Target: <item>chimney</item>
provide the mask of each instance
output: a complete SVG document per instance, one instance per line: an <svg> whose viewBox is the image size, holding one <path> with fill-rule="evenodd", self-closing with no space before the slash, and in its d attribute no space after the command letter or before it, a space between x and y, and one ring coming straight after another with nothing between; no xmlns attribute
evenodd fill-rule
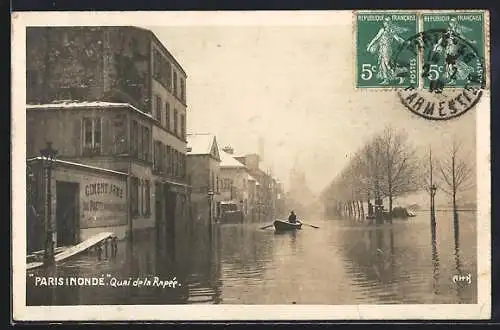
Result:
<svg viewBox="0 0 500 330"><path fill-rule="evenodd" d="M232 147L228 146L227 146L223 148L223 151L229 154L233 155L234 153L234 149Z"/></svg>

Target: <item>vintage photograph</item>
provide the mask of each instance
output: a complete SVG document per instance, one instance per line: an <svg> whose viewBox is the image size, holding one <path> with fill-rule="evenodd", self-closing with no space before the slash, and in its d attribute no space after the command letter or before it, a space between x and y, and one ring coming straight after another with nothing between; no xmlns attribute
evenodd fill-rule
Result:
<svg viewBox="0 0 500 330"><path fill-rule="evenodd" d="M328 319L475 319L491 317L490 249L489 22L488 11L376 11L270 12L217 12L13 13L13 135L13 316L19 320Z"/></svg>

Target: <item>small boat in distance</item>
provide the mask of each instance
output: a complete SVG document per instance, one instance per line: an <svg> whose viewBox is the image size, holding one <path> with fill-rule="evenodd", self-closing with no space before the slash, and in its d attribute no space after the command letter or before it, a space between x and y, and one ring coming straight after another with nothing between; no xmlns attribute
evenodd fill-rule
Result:
<svg viewBox="0 0 500 330"><path fill-rule="evenodd" d="M292 223L286 220L282 220L276 219L273 223L274 226L276 231L283 231L296 230L301 229L302 225L303 224L299 221L295 222L297 223Z"/></svg>
<svg viewBox="0 0 500 330"><path fill-rule="evenodd" d="M410 210L407 209L406 212L408 217L415 217L416 215L416 213L414 211Z"/></svg>

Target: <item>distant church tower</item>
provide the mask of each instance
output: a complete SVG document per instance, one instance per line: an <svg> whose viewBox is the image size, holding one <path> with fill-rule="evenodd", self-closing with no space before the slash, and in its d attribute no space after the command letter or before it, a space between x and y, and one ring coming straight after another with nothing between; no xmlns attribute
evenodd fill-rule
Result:
<svg viewBox="0 0 500 330"><path fill-rule="evenodd" d="M261 136L259 136L258 141L258 152L261 160L264 160L265 156L265 147L264 138Z"/></svg>

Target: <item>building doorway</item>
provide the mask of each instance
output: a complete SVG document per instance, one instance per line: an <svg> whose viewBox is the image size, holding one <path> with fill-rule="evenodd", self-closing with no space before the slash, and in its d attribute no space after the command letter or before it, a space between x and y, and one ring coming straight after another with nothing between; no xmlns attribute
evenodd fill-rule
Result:
<svg viewBox="0 0 500 330"><path fill-rule="evenodd" d="M57 246L68 246L77 244L79 240L79 183L58 181L56 183L56 222L57 242Z"/></svg>
<svg viewBox="0 0 500 330"><path fill-rule="evenodd" d="M167 248L175 257L175 247L176 219L176 215L177 193L173 192L168 189L164 195L166 198L165 208L166 222L166 236Z"/></svg>
<svg viewBox="0 0 500 330"><path fill-rule="evenodd" d="M161 192L161 183L157 182L155 184L155 220L156 242L156 246L161 250L164 240L162 236L163 232L162 228L164 227L163 224L163 215L162 217L163 210L161 200L162 193Z"/></svg>

